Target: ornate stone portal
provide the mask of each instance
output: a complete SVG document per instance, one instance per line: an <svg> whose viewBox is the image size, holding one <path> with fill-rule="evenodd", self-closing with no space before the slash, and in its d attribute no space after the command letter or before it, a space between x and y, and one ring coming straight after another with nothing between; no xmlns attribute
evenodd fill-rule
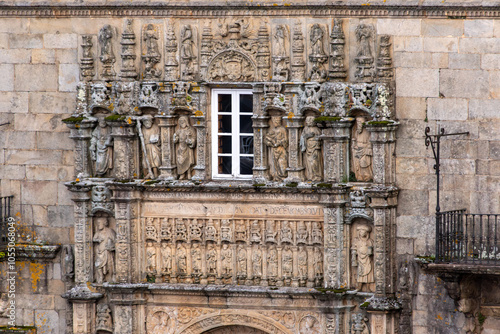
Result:
<svg viewBox="0 0 500 334"><path fill-rule="evenodd" d="M344 333L392 333L398 327L396 310L394 242L397 190L394 186L394 154L396 122L393 118L393 93L390 36L380 37L379 58L374 57L375 28L362 22L356 30L356 58L346 60L344 22L339 19L314 22L269 22L263 19L229 18L221 20L142 22L137 26L127 19L120 39L117 27L106 25L92 35L82 36L81 82L77 89L77 107L73 116L65 120L75 142L75 181L67 184L75 203L75 288L66 294L74 305L73 332L154 333ZM212 180L209 122L216 122L210 111L210 88L251 87L253 94L253 180ZM356 83L342 82L347 76L346 64L354 64ZM121 63L114 55L121 44ZM140 36L141 46L135 49L135 36Z"/></svg>

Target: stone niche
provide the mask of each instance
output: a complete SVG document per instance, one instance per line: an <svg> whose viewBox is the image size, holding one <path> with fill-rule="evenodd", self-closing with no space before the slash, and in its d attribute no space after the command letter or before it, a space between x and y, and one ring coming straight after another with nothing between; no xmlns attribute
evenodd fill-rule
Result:
<svg viewBox="0 0 500 334"><path fill-rule="evenodd" d="M73 333L393 333L397 326L399 305L395 298L395 214L398 190L395 186L394 152L397 121L393 119L394 97L390 36L378 36L372 24L360 23L355 32L357 57L347 59L344 19L272 20L237 17L214 20L124 20L122 28L106 25L81 38L80 68L81 80L77 87L75 113L65 120L75 144L75 180L66 184L73 195L75 218L75 286L64 295L73 303ZM209 102L214 88L242 87L252 92L253 170L248 179L212 179L211 124L214 120Z"/></svg>

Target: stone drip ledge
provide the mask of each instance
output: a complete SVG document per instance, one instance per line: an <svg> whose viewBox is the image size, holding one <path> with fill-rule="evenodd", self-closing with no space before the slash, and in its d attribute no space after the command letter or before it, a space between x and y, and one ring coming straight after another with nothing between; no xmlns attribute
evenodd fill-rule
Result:
<svg viewBox="0 0 500 334"><path fill-rule="evenodd" d="M397 311L401 310L402 306L400 302L396 298L380 297L373 296L364 301L360 306L360 307L369 311L390 312Z"/></svg>
<svg viewBox="0 0 500 334"><path fill-rule="evenodd" d="M36 260L51 260L55 258L57 254L61 247L60 245L49 245L27 244L16 244L14 248L15 250L15 257L16 261L23 260L33 261ZM7 254L9 253L7 244L0 247L0 253L4 253L4 256L0 257L0 261L7 261L8 257Z"/></svg>
<svg viewBox="0 0 500 334"><path fill-rule="evenodd" d="M241 1L225 2L219 1L207 3L199 1L175 1L164 3L139 1L133 4L121 2L110 3L105 1L95 2L85 5L66 2L47 1L38 3L34 5L28 1L22 1L0 4L0 17L97 17L128 17L132 16L141 17L170 17L174 15L178 17L203 17L212 16L216 17L237 16L281 16L285 15L298 17L310 15L322 17L342 16L347 17L371 17L375 16L398 17L430 17L453 18L500 18L500 10L496 1L479 1L462 5L443 3L439 1L421 1L417 0L405 1L393 1L389 4L381 3L375 3L369 6L364 5L364 1L352 0L333 4L329 1L305 1L301 3L286 3L280 4L270 1L247 2Z"/></svg>
<svg viewBox="0 0 500 334"><path fill-rule="evenodd" d="M431 273L438 274L452 274L461 275L465 274L488 275L500 275L500 262L496 265L490 265L468 264L451 264L431 263L427 261L423 261L417 257L416 261L424 271Z"/></svg>
<svg viewBox="0 0 500 334"><path fill-rule="evenodd" d="M325 298L330 299L343 299L347 298L356 299L365 299L373 297L373 293L367 292L361 292L356 290L336 289L314 288L282 287L241 286L233 285L211 285L189 284L150 283L105 283L101 286L106 290L123 293L141 290L159 294L181 294L214 296L243 295L250 295L263 296L277 298L288 298L292 296L295 298L298 296L307 297L313 297L319 299Z"/></svg>

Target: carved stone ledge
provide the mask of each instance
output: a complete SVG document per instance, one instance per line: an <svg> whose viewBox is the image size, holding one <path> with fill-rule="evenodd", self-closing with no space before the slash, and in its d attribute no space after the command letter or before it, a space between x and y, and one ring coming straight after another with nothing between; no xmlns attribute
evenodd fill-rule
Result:
<svg viewBox="0 0 500 334"><path fill-rule="evenodd" d="M443 264L429 263L418 258L415 260L420 264L421 268L430 273L441 275L467 275L471 274L476 275L500 275L500 262L495 265L487 265L465 264Z"/></svg>
<svg viewBox="0 0 500 334"><path fill-rule="evenodd" d="M82 286L76 286L62 295L63 298L73 301L94 301L99 299L103 297L103 294L100 293L96 291L93 291L86 285Z"/></svg>
<svg viewBox="0 0 500 334"><path fill-rule="evenodd" d="M399 311L401 308L401 303L397 299L393 298L381 297L377 297L373 296L365 301L361 306L361 308L366 309L368 312L373 311L377 311L390 312Z"/></svg>
<svg viewBox="0 0 500 334"><path fill-rule="evenodd" d="M50 260L55 258L57 254L61 247L58 245L46 245L24 244L16 244L14 248L15 248L15 255L16 261L23 260L31 261L40 260ZM7 253L7 246L3 246L0 250L3 253ZM8 257L1 257L0 261L6 261Z"/></svg>

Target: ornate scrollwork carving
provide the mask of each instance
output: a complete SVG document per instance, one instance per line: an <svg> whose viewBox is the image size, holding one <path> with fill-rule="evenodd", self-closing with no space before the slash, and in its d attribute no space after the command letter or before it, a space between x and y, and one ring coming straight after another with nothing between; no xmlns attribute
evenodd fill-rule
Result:
<svg viewBox="0 0 500 334"><path fill-rule="evenodd" d="M98 304L97 306L96 325L96 332L99 333L113 333L113 321L110 308L107 304Z"/></svg>
<svg viewBox="0 0 500 334"><path fill-rule="evenodd" d="M255 81L256 77L256 69L251 59L250 59L242 53L234 50L223 52L213 59L209 66L207 75L209 81L215 82L220 81L220 82L243 81Z"/></svg>
<svg viewBox="0 0 500 334"><path fill-rule="evenodd" d="M92 215L98 212L98 211L102 211L114 216L114 204L111 200L111 192L107 186L101 185L95 185L92 189L92 197L91 208L92 206L91 213Z"/></svg>

